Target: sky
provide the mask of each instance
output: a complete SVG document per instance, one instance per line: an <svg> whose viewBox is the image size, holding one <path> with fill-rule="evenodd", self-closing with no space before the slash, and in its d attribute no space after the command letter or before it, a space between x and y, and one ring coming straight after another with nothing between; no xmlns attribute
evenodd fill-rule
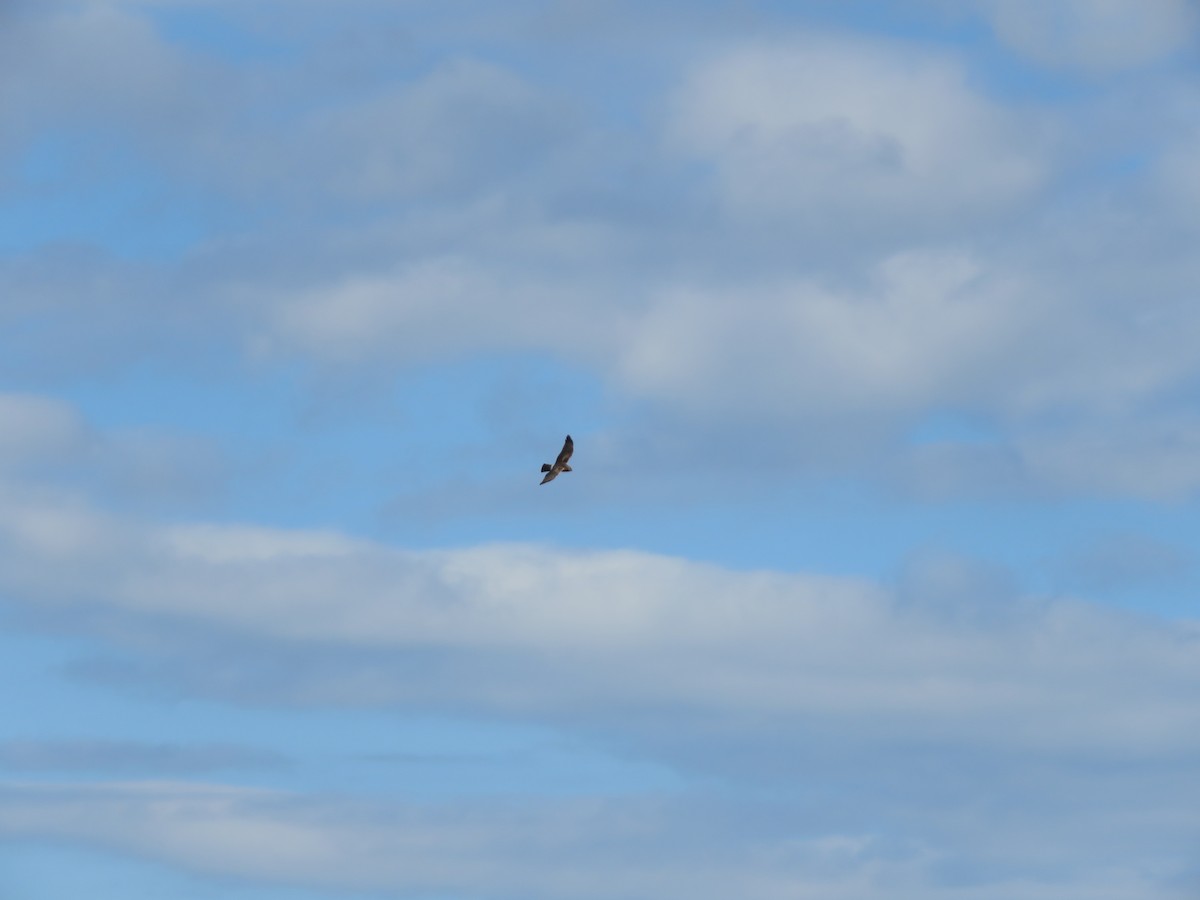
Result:
<svg viewBox="0 0 1200 900"><path fill-rule="evenodd" d="M0 792L0 900L727 900L1188 900L1200 891L1200 4L1184 0L0 0ZM574 472L537 484L568 432L575 440Z"/></svg>

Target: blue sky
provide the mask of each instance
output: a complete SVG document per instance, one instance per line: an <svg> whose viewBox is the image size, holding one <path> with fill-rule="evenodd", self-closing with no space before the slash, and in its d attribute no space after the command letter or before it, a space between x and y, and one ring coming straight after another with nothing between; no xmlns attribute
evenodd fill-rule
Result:
<svg viewBox="0 0 1200 900"><path fill-rule="evenodd" d="M1200 127L1196 115L1200 9L1190 0L627 1L603 0L19 0L0 7L0 667L9 686L0 723L0 896L62 898L527 900L970 898L974 900L1181 900L1200 891L1200 639L1197 603L1200 520ZM576 470L541 488L539 470L571 432Z"/></svg>

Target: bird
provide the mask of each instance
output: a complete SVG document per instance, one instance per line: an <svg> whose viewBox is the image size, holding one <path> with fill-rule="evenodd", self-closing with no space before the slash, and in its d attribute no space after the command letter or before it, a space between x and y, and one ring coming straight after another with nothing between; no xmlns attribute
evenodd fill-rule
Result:
<svg viewBox="0 0 1200 900"><path fill-rule="evenodd" d="M547 463L542 465L541 470L545 475L540 483L544 484L554 479L562 472L568 472L573 471L568 462L573 452L573 441L570 435L567 435L562 448L553 465Z"/></svg>

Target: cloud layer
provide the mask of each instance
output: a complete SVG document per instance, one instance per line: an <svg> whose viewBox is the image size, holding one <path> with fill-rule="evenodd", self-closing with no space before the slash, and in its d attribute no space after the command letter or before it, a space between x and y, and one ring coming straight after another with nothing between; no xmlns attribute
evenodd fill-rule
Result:
<svg viewBox="0 0 1200 900"><path fill-rule="evenodd" d="M1195 8L1183 0L867 4L669 3L416 2L283 0L68 0L6 5L0 12L0 342L0 652L32 715L0 734L0 833L12 841L95 848L194 875L189 891L237 886L467 898L977 898L981 900L1180 900L1197 889L1200 638L1195 615L1153 617L1157 591L1190 591L1200 446L1196 237ZM498 733L531 728L562 742L576 767L653 768L659 780L581 774L564 793L531 757L490 786L404 744L397 722L445 735L467 722L461 748L504 768ZM579 472L538 493L535 466L569 428L579 441ZM158 729L166 710L189 722L178 736Z"/></svg>
<svg viewBox="0 0 1200 900"><path fill-rule="evenodd" d="M745 26L717 48L698 30L657 97L634 104L649 121L641 130L606 111L599 96L562 90L547 76L467 51L440 58L424 50L394 58L366 42L357 76L217 52L179 40L136 5L67 4L44 16L17 16L3 104L17 122L9 157L57 159L40 192L60 181L106 216L173 234L211 233L171 265L120 260L129 251L46 247L0 261L1 317L11 327L4 369L15 377L50 377L172 353L169 363L203 366L212 355L346 370L424 365L478 354L536 353L584 367L625 400L700 431L749 422L787 434L813 416L839 457L861 445L867 465L902 450L903 435L946 406L997 426L990 453L1008 454L1034 489L1160 498L1190 496L1200 481L1185 449L1195 428L1183 398L1196 374L1192 347L1200 323L1186 297L1196 269L1183 249L1129 239L1138 221L1176 218L1169 200L1148 195L1159 177L1185 183L1191 134L1149 114L1132 149L1107 140L1110 97L1065 109L990 90L961 52L928 44L806 29L768 39ZM1128 35L1123 3L1063 7L1061 26L1103 64L1107 52L1095 29ZM984 7L1001 37L1023 47L1051 25L1019 3ZM1160 35L1187 35L1185 8L1164 2L1136 20L1150 30L1138 59L1169 50ZM69 128L104 134L107 149L88 160L43 136ZM1083 201L1079 198L1128 152L1154 163ZM1162 107L1177 88L1166 74L1141 97L1110 98L1124 109ZM144 192L147 170L161 186L153 203L103 192L101 182ZM1100 434L1126 436L1090 454L1086 472L1070 465ZM947 483L970 485L988 468L968 460Z"/></svg>
<svg viewBox="0 0 1200 900"><path fill-rule="evenodd" d="M117 633L141 634L139 652L207 690L261 693L263 687L204 674L200 657L188 671L189 634L226 633L260 646L261 664L285 666L288 654L306 649L330 662L270 680L282 701L466 705L487 713L572 719L573 706L639 715L674 708L693 709L735 732L742 717L772 716L800 731L806 721L848 723L856 733L917 739L936 734L942 740L1025 750L1152 755L1190 753L1198 733L1190 699L1200 673L1200 645L1190 626L1153 623L1072 600L1043 601L1009 594L979 597L980 587L924 571L921 587L899 594L870 581L797 573L741 572L633 551L573 552L532 546L500 545L441 551L407 551L328 533L207 525L145 528L79 509L9 496L2 521L6 589L55 618L105 623ZM431 677L396 677L425 668Z"/></svg>

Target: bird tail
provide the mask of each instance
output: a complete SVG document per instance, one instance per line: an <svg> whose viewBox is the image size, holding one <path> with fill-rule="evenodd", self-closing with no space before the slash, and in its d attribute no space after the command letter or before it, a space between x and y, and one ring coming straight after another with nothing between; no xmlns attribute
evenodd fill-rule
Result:
<svg viewBox="0 0 1200 900"><path fill-rule="evenodd" d="M550 471L552 467L550 464L546 463L542 465L542 466L540 471L544 473Z"/></svg>

